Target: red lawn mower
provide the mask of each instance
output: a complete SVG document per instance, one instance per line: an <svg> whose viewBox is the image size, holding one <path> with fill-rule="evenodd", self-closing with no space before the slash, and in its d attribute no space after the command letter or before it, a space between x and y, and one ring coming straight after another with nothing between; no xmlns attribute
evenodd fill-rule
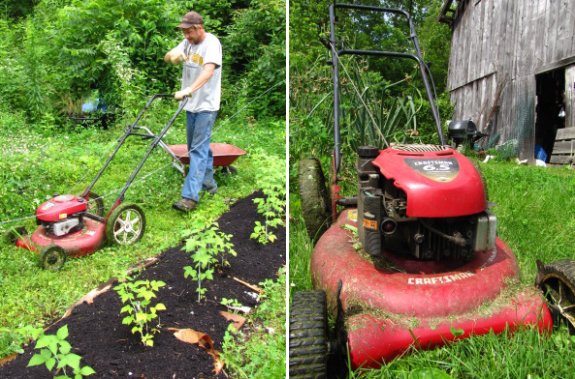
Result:
<svg viewBox="0 0 575 379"><path fill-rule="evenodd" d="M413 349L428 349L470 336L516 329L526 325L536 327L542 332L551 330L554 318L565 317L575 326L575 262L563 261L546 266L539 263L538 287L544 290L550 307L539 289L520 287L516 259L508 247L496 234L496 216L490 213L482 175L469 159L445 143L428 68L423 61L411 18L405 11L369 6L335 3L329 7L331 32L329 46L331 51L334 89L334 133L335 141L329 194L319 160L303 159L299 167L299 183L302 211L308 232L317 241L311 257L312 280L316 291L293 293L290 313L289 352L290 378L325 378L329 356L338 355L343 362L348 352L352 368L379 366ZM440 140L440 145L404 144L381 149L368 146L358 148L357 165L358 192L356 197L346 199L339 194L338 175L341 160L339 124L339 57L346 54L412 59L418 63ZM415 54L370 50L336 49L335 18L339 8L382 13L384 19L390 15L406 16ZM449 127L451 136L475 138L477 134L470 123L456 122ZM335 320L335 333L327 333L327 311Z"/></svg>
<svg viewBox="0 0 575 379"><path fill-rule="evenodd" d="M29 236L21 229L16 231L13 236L16 246L39 253L42 267L46 269L60 270L68 257L78 257L93 253L106 242L122 245L130 245L140 240L144 234L146 222L143 210L135 204L123 203L124 195L156 146L164 144L162 139L186 104L187 98L182 101L176 111L158 135L154 135L148 128L137 124L155 100L165 98L174 99L172 94L157 94L152 96L119 140L113 152L91 183L79 196L69 194L57 195L37 208L36 217L38 228ZM103 198L91 191L119 150L130 136L136 136L153 141L143 159L134 170L107 213L105 212Z"/></svg>

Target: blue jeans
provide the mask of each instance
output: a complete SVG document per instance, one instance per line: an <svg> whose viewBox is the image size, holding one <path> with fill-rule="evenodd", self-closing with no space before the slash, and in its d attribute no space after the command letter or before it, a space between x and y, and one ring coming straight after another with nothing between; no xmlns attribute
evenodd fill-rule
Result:
<svg viewBox="0 0 575 379"><path fill-rule="evenodd" d="M218 112L216 111L205 111L196 113L186 112L187 147L190 161L188 173L184 181L182 192L182 197L199 202L199 194L202 189L210 191L216 191L217 185L213 177L213 156L209 145L213 126Z"/></svg>

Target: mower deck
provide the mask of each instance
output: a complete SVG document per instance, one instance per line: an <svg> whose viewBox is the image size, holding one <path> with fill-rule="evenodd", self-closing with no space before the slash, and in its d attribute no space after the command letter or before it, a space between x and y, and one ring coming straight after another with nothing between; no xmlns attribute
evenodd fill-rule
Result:
<svg viewBox="0 0 575 379"><path fill-rule="evenodd" d="M519 288L518 271L515 258L507 246L498 238L495 251L477 254L473 260L464 264L429 262L404 259L390 254L375 258L354 249L354 238L351 232L345 230L345 225L356 227L356 209L343 211L337 221L325 232L317 243L311 261L314 287L326 291L329 308L333 311L337 309L339 299L343 313L351 362L354 367L376 367L413 348L430 349L454 340L485 334L491 330L499 334L508 328L512 331L524 325L536 325L540 331L549 331L552 326L551 315L540 293L534 288Z"/></svg>
<svg viewBox="0 0 575 379"><path fill-rule="evenodd" d="M54 245L60 247L65 251L69 257L77 257L87 255L98 249L105 239L105 224L97 221L86 218L84 221L84 226L82 230L59 237L48 236L43 226L40 226L30 235L23 236L16 241L16 246L35 252L39 252L46 248Z"/></svg>

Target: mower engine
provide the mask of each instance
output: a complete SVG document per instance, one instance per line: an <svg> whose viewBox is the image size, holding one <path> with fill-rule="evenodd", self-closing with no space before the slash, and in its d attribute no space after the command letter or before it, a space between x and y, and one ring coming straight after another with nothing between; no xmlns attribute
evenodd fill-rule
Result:
<svg viewBox="0 0 575 379"><path fill-rule="evenodd" d="M488 212L486 194L482 177L474 165L463 155L450 147L433 145L396 145L383 150L371 147L360 147L357 167L359 179L358 214L358 229L360 241L368 254L376 256L385 251L404 256L410 259L443 261L450 260L465 262L471 260L476 252L489 251L495 248L496 230L496 217Z"/></svg>
<svg viewBox="0 0 575 379"><path fill-rule="evenodd" d="M83 227L83 217L87 210L88 206L87 202L84 198L71 195L58 195L38 207L36 211L36 216L37 224L43 226L46 231L46 234L51 236L60 237L82 229Z"/></svg>

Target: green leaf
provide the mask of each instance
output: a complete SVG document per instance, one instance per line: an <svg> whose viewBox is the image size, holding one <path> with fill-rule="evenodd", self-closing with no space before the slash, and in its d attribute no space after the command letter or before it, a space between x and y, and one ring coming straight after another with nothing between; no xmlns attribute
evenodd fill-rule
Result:
<svg viewBox="0 0 575 379"><path fill-rule="evenodd" d="M56 359L55 358L51 358L47 360L45 364L48 371L52 371L53 368L56 363Z"/></svg>
<svg viewBox="0 0 575 379"><path fill-rule="evenodd" d="M38 339L35 347L36 349L40 349L46 347L51 343L52 343L53 337L52 335L45 335L43 336L42 336Z"/></svg>
<svg viewBox="0 0 575 379"><path fill-rule="evenodd" d="M83 376L88 376L96 373L94 369L89 366L85 366L81 368L80 373Z"/></svg>
<svg viewBox="0 0 575 379"><path fill-rule="evenodd" d="M59 344L57 339L53 336L50 337L54 337L50 344L49 343L48 348L53 355L56 355L58 352L58 344Z"/></svg>
<svg viewBox="0 0 575 379"><path fill-rule="evenodd" d="M72 353L65 356L64 358L66 361L67 365L76 371L79 371L80 367L80 362L81 358L79 355L75 354Z"/></svg>
<svg viewBox="0 0 575 379"><path fill-rule="evenodd" d="M60 352L65 355L66 355L69 353L70 353L72 347L71 346L67 341L62 341L60 344Z"/></svg>
<svg viewBox="0 0 575 379"><path fill-rule="evenodd" d="M134 317L132 316L127 316L123 318L122 323L124 325L129 325L133 323L134 321Z"/></svg>
<svg viewBox="0 0 575 379"><path fill-rule="evenodd" d="M64 325L58 330L56 335L59 340L64 340L67 338L69 334L67 325Z"/></svg>
<svg viewBox="0 0 575 379"><path fill-rule="evenodd" d="M167 309L163 303L158 303L155 307L155 308L157 311L161 310L165 310Z"/></svg>
<svg viewBox="0 0 575 379"><path fill-rule="evenodd" d="M47 359L41 355L39 354L34 354L27 366L27 367L31 367L41 365L45 363Z"/></svg>

